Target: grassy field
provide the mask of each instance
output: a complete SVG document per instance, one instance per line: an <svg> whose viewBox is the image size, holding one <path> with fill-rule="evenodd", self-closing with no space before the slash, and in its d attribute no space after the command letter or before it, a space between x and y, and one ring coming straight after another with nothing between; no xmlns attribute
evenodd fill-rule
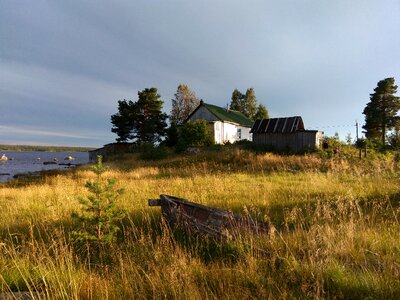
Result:
<svg viewBox="0 0 400 300"><path fill-rule="evenodd" d="M39 299L235 299L400 299L400 163L390 154L359 160L356 153L342 153L342 157L326 157L320 154L297 156L280 156L272 154L259 154L234 147L227 147L214 151L207 151L197 154L170 157L156 162L139 160L137 155L131 154L105 163L110 169L101 176L117 178L117 186L126 189L118 201L118 207L127 211L117 242L107 245L105 258L99 261L71 242L71 233L78 225L70 215L81 210L79 198L88 194L85 182L96 178L88 166L66 173L45 176L40 180L2 184L0 191L0 293L24 291ZM147 199L156 198L162 193L183 197L199 203L255 216L260 220L270 220L278 230L274 237L251 236L225 243L218 243L198 237L189 238L169 230L162 220L159 207L147 207ZM264 254L260 254L257 248L263 248Z"/></svg>

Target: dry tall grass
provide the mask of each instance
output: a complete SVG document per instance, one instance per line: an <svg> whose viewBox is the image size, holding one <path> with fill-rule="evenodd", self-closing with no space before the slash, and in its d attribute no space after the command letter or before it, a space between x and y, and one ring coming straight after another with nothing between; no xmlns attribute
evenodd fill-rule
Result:
<svg viewBox="0 0 400 300"><path fill-rule="evenodd" d="M133 155L109 162L110 169L103 177L114 177L125 191L118 205L127 210L128 216L123 222L123 228L118 242L106 249L109 256L107 262L99 263L71 243L70 231L75 227L71 219L71 213L80 209L78 198L87 193L83 184L95 176L88 168L46 177L41 180L25 184L12 183L1 185L0 194L0 293L24 291L39 299L139 299L157 298L190 299L368 298L400 298L400 187L399 165L390 157L367 160L344 158L324 159L317 155L299 156L281 156L270 154L257 154L229 147L218 152L208 152L187 156L176 156L157 162L140 161ZM171 232L163 222L158 208L147 207L147 199L156 197L162 193L176 195L199 203L243 213L250 213L261 219L269 219L279 229L274 238L253 236L222 244L200 238L190 238ZM260 255L258 248L265 250Z"/></svg>

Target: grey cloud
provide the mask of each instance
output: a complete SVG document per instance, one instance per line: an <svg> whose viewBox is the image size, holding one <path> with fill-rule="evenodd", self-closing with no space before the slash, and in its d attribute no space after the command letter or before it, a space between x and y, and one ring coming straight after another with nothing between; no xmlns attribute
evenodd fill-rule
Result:
<svg viewBox="0 0 400 300"><path fill-rule="evenodd" d="M109 116L116 111L116 101L125 98L136 100L137 91L150 86L157 86L164 100L166 112L170 110L170 101L179 83L188 83L201 99L220 105L228 104L233 89L238 88L243 91L250 86L254 87L259 100L267 105L272 115L303 115L306 124L347 123L355 118L362 119L361 113L370 93L380 79L391 76L399 80L400 20L400 2L392 0L377 1L280 1L276 3L268 1L112 1L49 1L39 0L33 5L25 5L21 2L0 2L0 99L6 108L0 111L0 124L16 122L21 124L40 127L50 124L58 130L64 128L86 128L109 134L110 129Z"/></svg>

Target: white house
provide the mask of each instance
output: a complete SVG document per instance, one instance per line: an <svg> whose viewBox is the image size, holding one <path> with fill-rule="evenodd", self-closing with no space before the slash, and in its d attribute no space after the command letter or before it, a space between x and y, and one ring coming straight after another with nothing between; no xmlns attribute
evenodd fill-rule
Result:
<svg viewBox="0 0 400 300"><path fill-rule="evenodd" d="M242 140L252 140L252 135L250 131L253 124L253 121L240 112L238 111L228 109L205 103L201 101L199 106L189 115L185 122L199 120L206 120L209 124L215 140L215 144L222 144L229 141L231 143Z"/></svg>

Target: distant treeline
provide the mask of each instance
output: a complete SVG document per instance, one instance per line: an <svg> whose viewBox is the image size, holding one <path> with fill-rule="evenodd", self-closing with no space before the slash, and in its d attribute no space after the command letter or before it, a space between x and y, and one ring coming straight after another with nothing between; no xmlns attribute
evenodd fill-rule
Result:
<svg viewBox="0 0 400 300"><path fill-rule="evenodd" d="M95 148L84 147L80 147L58 146L42 146L36 145L38 146L30 145L0 145L0 151L37 151L58 152L84 152L95 149Z"/></svg>

